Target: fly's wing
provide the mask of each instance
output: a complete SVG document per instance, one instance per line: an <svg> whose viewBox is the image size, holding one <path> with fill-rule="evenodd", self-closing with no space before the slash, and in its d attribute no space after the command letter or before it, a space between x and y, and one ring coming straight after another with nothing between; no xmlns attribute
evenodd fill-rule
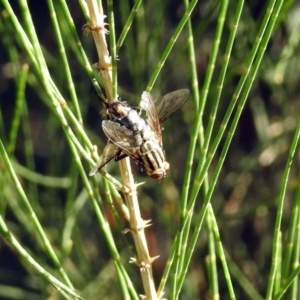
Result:
<svg viewBox="0 0 300 300"><path fill-rule="evenodd" d="M133 132L125 127L126 126L122 126L118 123L110 120L104 120L102 123L102 128L106 136L116 145L120 148L123 149L129 149L134 147L134 139Z"/></svg>
<svg viewBox="0 0 300 300"><path fill-rule="evenodd" d="M122 126L118 123L108 120L106 120L102 122L102 127L105 134L112 142L116 147L121 149L122 153L123 153L131 157L136 160L137 163L141 163L141 160L137 154L139 148L135 146L135 139L132 131L128 129L124 126Z"/></svg>
<svg viewBox="0 0 300 300"><path fill-rule="evenodd" d="M139 104L140 108L146 111L146 119L147 123L152 130L156 135L156 136L160 142L161 140L161 129L159 120L155 104L152 97L150 93L144 91L142 94L140 105Z"/></svg>
<svg viewBox="0 0 300 300"><path fill-rule="evenodd" d="M187 99L189 95L190 91L187 89L180 89L167 94L158 98L154 101L155 104L158 117L160 123L162 123L173 113L182 106Z"/></svg>
<svg viewBox="0 0 300 300"><path fill-rule="evenodd" d="M114 144L110 141L108 141L108 142L104 149L99 161L96 164L93 169L89 172L89 176L93 176L109 162L113 159L120 154L121 150Z"/></svg>

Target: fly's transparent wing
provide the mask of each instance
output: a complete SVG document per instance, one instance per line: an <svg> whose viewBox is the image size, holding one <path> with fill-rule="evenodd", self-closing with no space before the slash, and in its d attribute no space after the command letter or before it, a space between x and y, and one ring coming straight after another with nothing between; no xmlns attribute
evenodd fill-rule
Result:
<svg viewBox="0 0 300 300"><path fill-rule="evenodd" d="M180 89L167 94L158 98L154 101L155 104L158 117L160 123L162 123L172 114L182 106L187 99L189 95L190 91L187 89Z"/></svg>
<svg viewBox="0 0 300 300"><path fill-rule="evenodd" d="M141 164L141 159L139 151L139 147L135 147L135 138L132 131L128 129L124 126L122 126L118 123L108 120L102 122L102 127L105 134L117 147L121 149L122 153L129 156L134 159L136 163Z"/></svg>
<svg viewBox="0 0 300 300"><path fill-rule="evenodd" d="M139 104L140 108L146 111L146 119L147 123L152 130L156 133L157 138L161 141L161 129L159 120L155 104L152 97L150 93L144 91L142 94L140 105Z"/></svg>
<svg viewBox="0 0 300 300"><path fill-rule="evenodd" d="M120 154L121 150L114 144L109 140L107 144L104 149L99 161L96 164L93 169L89 172L89 176L93 176L109 162L113 159Z"/></svg>
<svg viewBox="0 0 300 300"><path fill-rule="evenodd" d="M120 150L120 155L121 153L123 158L127 155L131 157L131 158L135 160L135 162L141 166L143 166L143 163L140 152L140 147L136 147L135 144L135 138L132 131L128 129L124 126L122 126L118 123L108 120L102 122L102 127L105 134Z"/></svg>
<svg viewBox="0 0 300 300"><path fill-rule="evenodd" d="M135 141L133 134L133 132L125 127L116 122L108 120L104 120L102 123L102 127L105 134L115 145L122 149L126 150L134 147Z"/></svg>

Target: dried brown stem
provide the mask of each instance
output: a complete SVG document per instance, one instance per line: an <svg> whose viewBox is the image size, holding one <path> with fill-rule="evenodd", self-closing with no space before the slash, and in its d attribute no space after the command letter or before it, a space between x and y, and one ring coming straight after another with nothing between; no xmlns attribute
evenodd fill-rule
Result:
<svg viewBox="0 0 300 300"><path fill-rule="evenodd" d="M145 221L141 218L136 188L139 186L135 184L131 169L129 158L125 158L119 162L123 184L128 188L129 192L124 194L129 213L129 221L130 227L128 230L132 234L136 249L137 256L129 261L136 263L140 269L143 284L145 292L145 296L142 296L143 299L158 299L161 297L157 295L153 279L152 264L157 257L150 257L144 231L144 228L150 226L150 221ZM86 33L92 32L98 54L99 60L97 66L103 79L107 101L113 101L111 60L107 46L106 39L107 30L105 29L104 16L102 7L98 8L95 0L87 0L87 3L90 14L90 20L91 24L85 25L84 29Z"/></svg>

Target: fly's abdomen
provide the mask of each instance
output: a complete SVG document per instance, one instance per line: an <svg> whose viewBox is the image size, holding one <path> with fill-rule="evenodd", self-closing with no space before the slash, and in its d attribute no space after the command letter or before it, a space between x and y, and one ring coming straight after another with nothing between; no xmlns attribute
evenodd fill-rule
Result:
<svg viewBox="0 0 300 300"><path fill-rule="evenodd" d="M169 163L166 162L163 150L157 143L150 140L146 141L142 144L140 149L144 166L146 170L148 175L152 178L156 179L160 179L166 176L166 174L169 170Z"/></svg>

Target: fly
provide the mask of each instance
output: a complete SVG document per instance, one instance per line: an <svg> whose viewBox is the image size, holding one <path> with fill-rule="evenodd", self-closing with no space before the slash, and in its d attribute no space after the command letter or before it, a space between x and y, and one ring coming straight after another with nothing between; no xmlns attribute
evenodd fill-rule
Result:
<svg viewBox="0 0 300 300"><path fill-rule="evenodd" d="M141 116L140 112L127 105L127 103L123 101L116 101L109 103L104 103L107 107L107 115L110 116L112 121L118 123L123 126L132 131L134 136L135 140L132 146L138 147L142 144L143 140L153 139L155 130L151 129L144 119ZM142 96L149 94L150 98L152 96L148 93L144 92ZM145 110L148 108L146 104Z"/></svg>
<svg viewBox="0 0 300 300"><path fill-rule="evenodd" d="M139 107L146 112L146 120L143 119L138 111L128 106L125 102L117 101L107 104L108 113L112 116L112 120L106 120L102 122L102 127L105 134L109 139L109 141L103 152L101 159L91 171L88 175L92 176L107 164L112 158L116 161L120 160L129 155L137 164L146 169L147 173L151 178L160 179L164 177L169 170L169 163L165 161L165 157L162 144L162 137L160 124L164 122L168 117L183 105L189 94L189 89L182 89L170 93L158 98L154 101L149 92L143 92L141 101Z"/></svg>

